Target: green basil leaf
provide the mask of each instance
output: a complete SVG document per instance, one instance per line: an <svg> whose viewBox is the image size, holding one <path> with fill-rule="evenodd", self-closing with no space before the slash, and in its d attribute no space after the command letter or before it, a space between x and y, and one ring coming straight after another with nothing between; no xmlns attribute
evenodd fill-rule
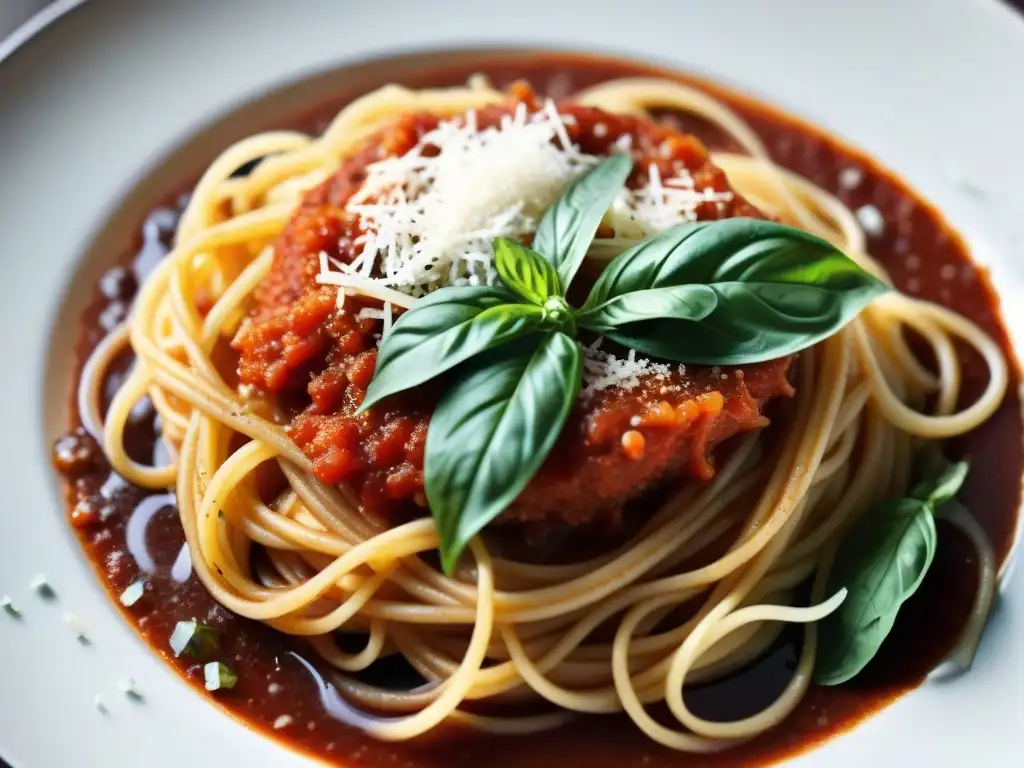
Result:
<svg viewBox="0 0 1024 768"><path fill-rule="evenodd" d="M544 318L544 309L533 305L520 303L515 295L504 289L481 286L443 288L418 301L397 320L390 332L381 341L374 375L360 409L360 413L387 396L419 385L451 369L475 355L539 329Z"/></svg>
<svg viewBox="0 0 1024 768"><path fill-rule="evenodd" d="M193 618L189 621L178 621L170 636L168 642L175 656L185 655L200 659L218 650L219 646L220 634L219 630Z"/></svg>
<svg viewBox="0 0 1024 768"><path fill-rule="evenodd" d="M515 241L500 236L493 241L495 256L495 265L500 278L507 287L526 300L542 306L549 297L563 295L561 281L552 264L539 254Z"/></svg>
<svg viewBox="0 0 1024 768"><path fill-rule="evenodd" d="M568 288L592 242L600 222L628 179L633 163L630 156L623 154L607 158L571 183L557 202L546 211L539 224L533 242L533 249L548 258L558 271L564 291Z"/></svg>
<svg viewBox="0 0 1024 768"><path fill-rule="evenodd" d="M913 497L927 502L932 506L933 510L953 500L963 484L969 469L969 463L965 461L951 462L941 459L941 464L934 466L929 474L924 476L920 482L915 486L912 493Z"/></svg>
<svg viewBox="0 0 1024 768"><path fill-rule="evenodd" d="M664 320L671 319L697 321L707 318L718 307L718 294L711 287L700 284L687 284L678 286L641 290L613 297L599 306L576 315L577 323L595 332L606 334L616 333L622 325L648 320Z"/></svg>
<svg viewBox="0 0 1024 768"><path fill-rule="evenodd" d="M204 666L204 678L206 691L214 691L233 688L237 683L238 677L229 666L221 662L210 662Z"/></svg>
<svg viewBox="0 0 1024 768"><path fill-rule="evenodd" d="M514 500L541 466L559 436L581 386L583 352L572 338L558 332L546 335L534 334L474 358L460 369L460 375L446 391L429 422L425 456L425 481L428 503L437 525L443 568L450 574L467 543Z"/></svg>
<svg viewBox="0 0 1024 768"><path fill-rule="evenodd" d="M815 669L815 681L823 685L836 685L847 681L859 673L875 655L892 628L899 610L905 601L916 592L933 560L937 544L935 524L929 504L916 499L901 499L882 503L871 510L853 528L840 545L829 579L829 594L845 586L849 593L838 609L819 624L819 649Z"/></svg>
<svg viewBox="0 0 1024 768"><path fill-rule="evenodd" d="M598 279L578 316L581 327L592 328L627 346L668 360L712 365L755 363L797 352L835 333L888 288L824 240L787 226L760 220L737 218L713 222L683 224L616 256ZM679 317L665 321L646 317L611 329L601 314L614 298L636 292L691 284L708 285L717 295L717 307L700 320Z"/></svg>

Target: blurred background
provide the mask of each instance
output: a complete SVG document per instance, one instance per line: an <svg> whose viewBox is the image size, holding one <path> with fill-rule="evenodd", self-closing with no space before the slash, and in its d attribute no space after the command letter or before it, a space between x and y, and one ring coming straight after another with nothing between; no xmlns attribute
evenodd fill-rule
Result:
<svg viewBox="0 0 1024 768"><path fill-rule="evenodd" d="M53 4L63 4L67 0L0 0L0 40L2 40L22 23L43 7ZM1024 11L1024 0L1002 0L1012 6ZM1000 0L963 0L963 2L999 2ZM824 2L844 2L848 0L820 0ZM102 0L90 0L94 2L102 2Z"/></svg>

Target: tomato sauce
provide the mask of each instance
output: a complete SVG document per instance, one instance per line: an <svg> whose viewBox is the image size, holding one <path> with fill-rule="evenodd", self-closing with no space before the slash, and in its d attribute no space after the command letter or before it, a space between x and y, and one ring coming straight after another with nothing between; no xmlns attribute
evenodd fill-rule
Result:
<svg viewBox="0 0 1024 768"><path fill-rule="evenodd" d="M361 253L359 217L344 207L366 177L368 163L407 153L439 125L439 117L424 113L407 115L368 140L328 180L308 194L276 246L273 267L256 292L252 316L235 339L242 381L297 409L289 426L290 436L310 458L317 478L329 484L346 483L358 493L365 512L392 521L423 515L425 507L423 467L427 424L443 381L386 400L364 413L358 413L374 371L381 320L358 320L362 304L355 298L336 311L334 290L315 281L321 254L338 263L350 263ZM715 474L711 454L716 444L739 433L768 425L762 409L773 399L793 394L786 377L791 358L738 369L679 366L639 374L633 388L608 388L578 400L545 464L498 522L524 522L565 527L595 524L610 532L617 530L625 505L672 478L688 475L707 480ZM568 138L585 153L605 157L627 141L636 160L629 187L645 185L652 164L665 180L682 175L706 197L694 205L693 217L701 221L762 214L730 188L724 173L712 164L701 142L671 126L569 103L558 105ZM479 110L475 122L483 131L521 109L532 115L543 111L543 102L525 82L509 88L509 104ZM571 287L584 295L594 275L579 274ZM629 430L639 437L627 452L622 441ZM677 418L663 418L670 409Z"/></svg>
<svg viewBox="0 0 1024 768"><path fill-rule="evenodd" d="M300 642L227 612L212 600L181 558L183 539L172 496L137 489L111 472L94 440L81 429L73 403L71 432L55 446L54 462L68 479L69 517L84 550L113 599L142 575L147 583L143 598L123 612L144 639L204 695L259 730L334 764L353 767L602 766L659 768L753 766L782 760L842 733L916 686L949 648L963 622L973 595L976 568L969 545L944 525L935 564L922 588L909 602L884 650L854 682L835 688L812 687L794 713L777 728L729 752L698 756L676 753L653 744L623 716L585 717L557 731L526 737L493 737L446 726L412 743L381 744L331 717L311 669L330 680L331 670L302 662L316 656ZM485 72L499 88L523 78L554 98L614 77L637 75L670 76L700 85L736 109L761 136L775 160L836 194L854 210L873 211L883 224L869 235L869 249L886 266L900 291L947 305L980 325L998 341L1011 362L1011 381L1003 405L985 425L951 443L950 452L973 459L962 498L990 535L1000 560L1007 555L1016 529L1024 451L1019 394L1020 376L987 273L973 265L963 242L934 209L872 160L812 127L732 92L650 66L571 53L462 54L458 66L429 68L392 65L378 67L379 78L366 89L397 80L410 87L458 84L473 72ZM133 233L125 232L127 251L102 278L81 323L76 355L77 373L94 347L124 315L156 252L167 249L184 200L172 198ZM770 703L787 683L798 657L801 632L787 628L762 658L722 680L688 689L687 700L697 715L712 719L734 719L752 714ZM197 617L221 630L222 656L239 673L236 688L214 694L203 692L201 664L171 655L167 640L177 621ZM125 439L130 455L143 462L161 460L154 410L144 403L134 413ZM361 94L347 91L341 75L336 97L303 115L283 118L272 127L320 130L341 105ZM692 132L713 149L737 149L713 127L683 115L659 115L671 128ZM979 395L988 374L975 353L963 348L965 403ZM406 461L418 427L406 424L373 450ZM364 381L368 368L358 366L370 329L354 325L343 332L354 335L346 380ZM370 669L375 681L400 686L415 685L404 668L384 664ZM128 352L117 361L102 389L105 408L132 361ZM330 401L337 383L327 380L305 395ZM276 287L293 300L302 293L303 277ZM306 319L312 329L330 313L315 304ZM336 239L343 233L327 220L324 235Z"/></svg>

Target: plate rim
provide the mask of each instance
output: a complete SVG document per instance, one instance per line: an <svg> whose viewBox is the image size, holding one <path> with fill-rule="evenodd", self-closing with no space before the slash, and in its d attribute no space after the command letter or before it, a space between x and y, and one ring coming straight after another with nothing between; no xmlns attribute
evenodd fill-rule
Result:
<svg viewBox="0 0 1024 768"><path fill-rule="evenodd" d="M10 59L17 53L28 48L25 44L41 37L44 32L48 34L61 25L54 25L55 22L67 15L70 11L97 4L87 3L87 0L59 0L55 5L39 13L19 28L15 35L23 34L23 38L19 40L18 44L7 50L0 46L0 65L6 64L5 59ZM872 152L866 149L860 150L859 144L849 141L846 136L841 134L840 139L851 144L860 151L870 155L877 156ZM266 739L259 738L259 742L268 755L280 754L266 746ZM814 748L799 759L822 754L824 750L820 748ZM1019 547L1022 524L1019 516L1018 521L1015 549ZM1012 15L1016 22L1020 24L1020 19L1015 12L1004 6L1003 10ZM850 734L846 734L842 738L832 740L832 744L850 739ZM1011 337L1019 341L1021 337L1010 328ZM327 68L332 68L338 62L320 62L327 65ZM271 85L275 88L283 84L279 80ZM713 77L713 73L700 70L704 74ZM1015 344L1019 353L1022 348L1020 344ZM122 186L128 183L128 179L122 180ZM763 98L754 91L753 95L758 98ZM723 81L731 85L731 81L723 78ZM51 9L55 8L60 9L59 14ZM42 23L38 20L41 16L45 17ZM31 30L27 33L22 32L27 28ZM893 167L887 162L884 167ZM4 636L0 634L0 641L4 640ZM0 591L7 586L0 585ZM147 647L146 652L152 653ZM157 661L161 666L164 662ZM871 720L879 719L872 716ZM453 47L446 44L444 47ZM926 198L931 199L926 193ZM627 55L624 51L622 55ZM77 542L73 545L77 547ZM51 11L48 15L47 11Z"/></svg>
<svg viewBox="0 0 1024 768"><path fill-rule="evenodd" d="M54 0L51 4L45 6L34 13L19 25L4 38L0 39L0 64L15 54L35 37L40 34L66 14L89 1L87 0Z"/></svg>

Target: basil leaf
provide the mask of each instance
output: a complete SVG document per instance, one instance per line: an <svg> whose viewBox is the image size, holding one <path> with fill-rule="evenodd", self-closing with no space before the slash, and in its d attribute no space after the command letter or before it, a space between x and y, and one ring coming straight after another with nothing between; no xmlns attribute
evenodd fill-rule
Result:
<svg viewBox="0 0 1024 768"><path fill-rule="evenodd" d="M558 332L547 335L534 334L476 357L460 369L460 374L443 396L429 423L425 457L426 496L439 533L442 566L450 574L466 544L516 498L544 461L558 437L580 390L583 352L572 338Z"/></svg>
<svg viewBox="0 0 1024 768"><path fill-rule="evenodd" d="M515 241L500 236L493 241L496 269L503 283L514 292L531 303L542 305L549 297L563 295L561 281L552 264L539 254Z"/></svg>
<svg viewBox="0 0 1024 768"><path fill-rule="evenodd" d="M836 685L847 681L859 673L875 655L893 627L898 612L904 602L916 592L933 560L937 544L937 534L930 504L916 499L900 499L879 504L856 524L840 545L829 580L829 594L845 586L849 593L838 609L819 624L820 635L819 650L815 668L815 681L823 685Z"/></svg>
<svg viewBox="0 0 1024 768"><path fill-rule="evenodd" d="M766 221L738 218L712 222L683 224L616 256L598 279L578 316L578 323L639 351L673 361L707 364L747 364L780 357L806 348L838 331L887 287L825 241L794 228ZM717 306L699 320L671 314L669 321L657 319L655 313L618 325L604 314L614 306L613 299L635 292L702 283L717 294Z"/></svg>
<svg viewBox="0 0 1024 768"><path fill-rule="evenodd" d="M912 493L913 497L928 502L935 509L953 500L963 484L970 466L967 461L949 462L943 459L932 475L924 479L916 485Z"/></svg>
<svg viewBox="0 0 1024 768"><path fill-rule="evenodd" d="M445 287L418 301L399 318L380 345L374 375L360 409L360 413L387 396L419 385L449 370L477 354L538 329L544 317L543 309L533 305L518 303L515 295L503 288L481 287Z"/></svg>
<svg viewBox="0 0 1024 768"><path fill-rule="evenodd" d="M576 314L577 323L595 332L609 334L616 332L622 325L647 320L660 320L673 319L695 321L703 320L715 310L718 304L718 294L708 286L697 284L689 284L678 286L642 290L616 296L590 311Z"/></svg>
<svg viewBox="0 0 1024 768"><path fill-rule="evenodd" d="M557 270L564 290L568 288L590 246L601 220L625 184L632 169L633 162L630 156L622 154L609 157L571 183L556 203L546 211L539 224L533 242L533 249L547 257Z"/></svg>

